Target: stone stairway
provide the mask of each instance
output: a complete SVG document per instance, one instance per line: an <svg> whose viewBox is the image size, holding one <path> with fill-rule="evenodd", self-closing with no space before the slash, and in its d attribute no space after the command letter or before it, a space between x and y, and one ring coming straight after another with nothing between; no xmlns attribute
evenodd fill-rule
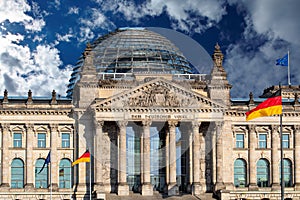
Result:
<svg viewBox="0 0 300 200"><path fill-rule="evenodd" d="M184 194L176 196L173 196L169 197L163 194L156 192L154 192L153 196L142 196L142 195L138 193L133 193L131 191L129 196L119 196L116 194L106 194L106 200L215 200L212 196L212 194L211 193L207 193L202 195L197 196L197 197L190 194Z"/></svg>

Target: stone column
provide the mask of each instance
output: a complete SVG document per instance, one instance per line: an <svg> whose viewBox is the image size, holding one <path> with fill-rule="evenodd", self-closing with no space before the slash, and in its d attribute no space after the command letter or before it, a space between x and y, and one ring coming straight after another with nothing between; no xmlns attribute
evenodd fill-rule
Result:
<svg viewBox="0 0 300 200"><path fill-rule="evenodd" d="M298 125L294 125L294 142L295 146L294 150L294 154L295 168L294 167L295 175L294 179L295 183L295 186L297 190L300 190L300 126Z"/></svg>
<svg viewBox="0 0 300 200"><path fill-rule="evenodd" d="M193 131L193 129L189 129L189 144L188 144L189 146L188 151L189 149L188 161L189 171L188 169L189 175L189 182L187 187L187 191L190 192L192 192L193 178L193 134L194 136Z"/></svg>
<svg viewBox="0 0 300 200"><path fill-rule="evenodd" d="M99 120L95 120L94 122L96 134L95 137L95 155L94 159L95 159L94 163L95 169L95 178L94 191L95 189L97 193L101 193L104 192L103 177L103 154L105 154L108 152L103 152L102 149L103 131L103 129L104 121Z"/></svg>
<svg viewBox="0 0 300 200"><path fill-rule="evenodd" d="M199 128L201 124L200 122L194 122L192 123L193 133L193 146L192 144L193 152L193 182L192 193L193 195L197 195L201 194L200 175L200 141Z"/></svg>
<svg viewBox="0 0 300 200"><path fill-rule="evenodd" d="M271 145L272 143L272 153L271 151L272 157L271 159L272 163L272 190L280 190L279 177L279 162L278 164L279 158L279 141L278 126L272 126L272 140Z"/></svg>
<svg viewBox="0 0 300 200"><path fill-rule="evenodd" d="M26 147L27 151L26 156L26 172L25 172L27 179L25 186L26 190L34 189L32 188L34 187L33 183L35 172L34 174L33 163L34 165L33 157L32 152L33 154L33 144L32 140L34 133L34 128L33 124L27 124L25 125L26 131Z"/></svg>
<svg viewBox="0 0 300 200"><path fill-rule="evenodd" d="M10 138L11 138L9 134L10 134L10 124L9 124L6 123L1 125L2 127L2 166L1 165L2 171L2 181L1 188L5 188L4 189L9 187L10 183L9 184L10 177L8 176L10 168L10 165L12 161L12 158L9 157L9 148L11 143Z"/></svg>
<svg viewBox="0 0 300 200"><path fill-rule="evenodd" d="M218 190L225 189L225 186L223 180L223 153L222 132L223 122L215 122L216 133L216 179L215 190Z"/></svg>
<svg viewBox="0 0 300 200"><path fill-rule="evenodd" d="M255 155L256 141L256 136L255 127L254 125L250 125L248 126L249 132L249 150L248 154L249 158L249 167L248 165L249 173L249 190L258 190L256 176L256 159Z"/></svg>
<svg viewBox="0 0 300 200"><path fill-rule="evenodd" d="M150 175L150 129L151 121L143 121L143 138L144 142L143 143L143 153L142 151L143 157L143 176L142 195L144 196L148 196L153 195L153 189L151 184Z"/></svg>
<svg viewBox="0 0 300 200"><path fill-rule="evenodd" d="M174 195L178 195L179 193L179 192L176 180L176 127L178 123L177 121L168 121L169 129L169 175L168 194L169 196Z"/></svg>
<svg viewBox="0 0 300 200"><path fill-rule="evenodd" d="M120 121L118 122L119 128L119 156L119 176L118 191L118 195L123 196L128 196L129 194L129 187L127 183L126 170L126 156L127 158L126 151L126 129L127 121Z"/></svg>
<svg viewBox="0 0 300 200"><path fill-rule="evenodd" d="M53 191L57 191L58 190L59 176L58 177L59 163L60 161L56 155L58 155L58 150L57 152L58 145L58 141L62 140L58 138L58 124L51 124L50 127L50 131L51 131L50 135L51 155L51 162L48 166L49 168L51 163L51 175L52 189ZM48 135L47 136L48 138Z"/></svg>
<svg viewBox="0 0 300 200"><path fill-rule="evenodd" d="M170 141L169 143L170 134L169 130L166 130L166 127L164 127L166 131L165 130L166 135L165 142L165 158L166 174L166 183L164 191L165 189L165 193L168 193L169 177L170 172L169 171L169 151L170 147L169 149Z"/></svg>
<svg viewBox="0 0 300 200"><path fill-rule="evenodd" d="M205 135L204 130L200 128L199 140L200 144L200 181L201 189L202 193L204 193L206 189L206 185L205 172L206 165L205 158L205 151L206 147L205 142Z"/></svg>

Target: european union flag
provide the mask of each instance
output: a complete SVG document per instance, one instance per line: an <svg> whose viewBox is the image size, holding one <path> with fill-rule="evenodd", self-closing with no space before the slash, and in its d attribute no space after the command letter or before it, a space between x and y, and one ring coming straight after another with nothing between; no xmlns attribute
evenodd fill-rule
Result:
<svg viewBox="0 0 300 200"><path fill-rule="evenodd" d="M51 153L50 155L51 151L49 151L49 152L42 167L40 171L39 170L38 175L42 170L43 172L43 170L46 164L47 166L51 161Z"/></svg>
<svg viewBox="0 0 300 200"><path fill-rule="evenodd" d="M288 66L288 54L285 55L285 56L276 60L276 65L284 66Z"/></svg>

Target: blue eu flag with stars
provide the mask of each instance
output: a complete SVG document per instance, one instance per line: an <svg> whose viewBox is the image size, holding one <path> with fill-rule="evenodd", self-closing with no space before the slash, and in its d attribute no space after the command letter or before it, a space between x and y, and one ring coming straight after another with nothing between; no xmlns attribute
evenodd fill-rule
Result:
<svg viewBox="0 0 300 200"><path fill-rule="evenodd" d="M285 55L285 56L276 60L276 65L284 66L288 66L288 54Z"/></svg>

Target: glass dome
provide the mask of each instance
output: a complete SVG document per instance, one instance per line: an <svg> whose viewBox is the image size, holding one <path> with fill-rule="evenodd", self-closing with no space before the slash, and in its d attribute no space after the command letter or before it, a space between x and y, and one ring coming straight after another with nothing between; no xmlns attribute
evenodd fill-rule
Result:
<svg viewBox="0 0 300 200"><path fill-rule="evenodd" d="M94 59L92 64L95 66L98 73L122 73L145 74L191 74L194 72L192 67L187 60L175 45L166 38L157 33L151 31L144 28L120 28L115 31L101 37L91 44ZM75 84L79 79L79 75L83 62L83 58L80 58L73 70L68 87L67 96L71 97L73 88Z"/></svg>

